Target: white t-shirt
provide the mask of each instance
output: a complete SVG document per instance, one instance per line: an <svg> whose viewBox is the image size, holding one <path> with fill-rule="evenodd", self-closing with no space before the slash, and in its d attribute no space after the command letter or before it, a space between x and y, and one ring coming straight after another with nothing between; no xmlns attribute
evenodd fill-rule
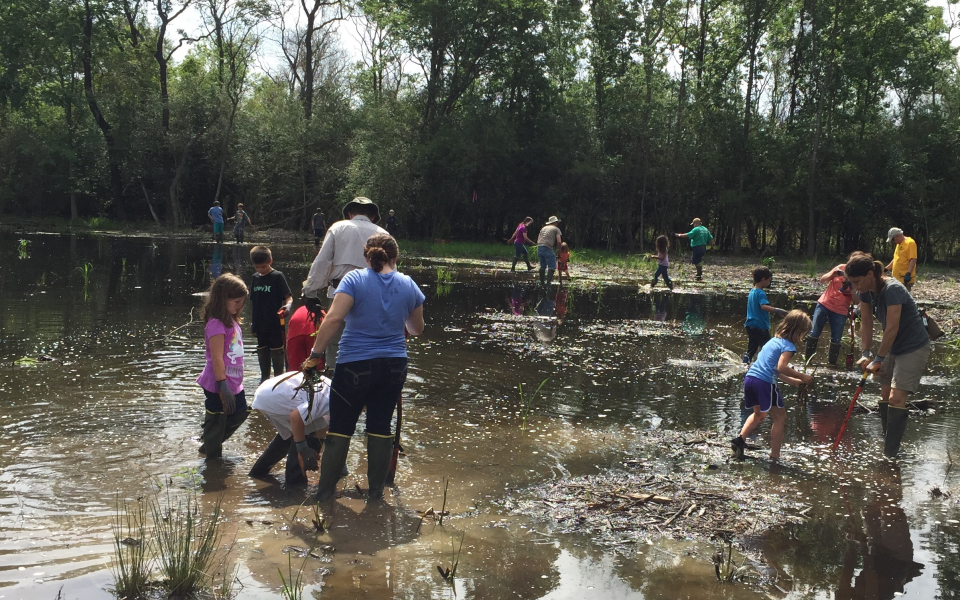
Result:
<svg viewBox="0 0 960 600"><path fill-rule="evenodd" d="M318 384L310 416L307 413L309 396L306 390L296 391L304 379L301 372L278 384L285 374L271 378L263 382L256 391L252 407L262 413L277 430L282 439L289 439L292 435L290 423L290 412L297 408L305 425L305 432L309 434L323 429L329 426L330 411L329 410L330 389L331 381L326 377L321 378L322 383Z"/></svg>

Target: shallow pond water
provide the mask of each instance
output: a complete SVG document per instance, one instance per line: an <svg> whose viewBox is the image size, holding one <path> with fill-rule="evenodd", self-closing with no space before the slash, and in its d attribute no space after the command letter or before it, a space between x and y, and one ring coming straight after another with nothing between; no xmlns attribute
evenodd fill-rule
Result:
<svg viewBox="0 0 960 600"><path fill-rule="evenodd" d="M0 598L86 598L110 598L113 522L117 498L132 500L163 490L197 490L206 508L222 497L226 524L223 542L238 573L234 591L241 598L275 598L290 548L330 543L336 550L305 561L307 591L322 598L763 598L952 598L960 596L960 487L952 459L960 457L960 420L955 409L957 375L942 347L935 350L920 397L935 402L935 412L910 419L899 470L878 458L879 423L874 415L854 415L837 460L824 454L841 422L856 375L820 366L816 399L800 410L790 389L784 465L773 468L762 458L735 465L718 458L715 477L736 476L751 490L809 507L801 517L771 532L739 535L752 582L719 586L710 559L717 547L695 531L681 540L645 537L630 545L611 545L600 534L561 532L552 522L517 507L537 500L534 490L544 483L626 469L624 460L656 430L731 432L738 426L744 297L681 286L673 293L634 286L593 284L547 295L536 288L534 276L482 266L440 265L453 281L438 281L437 263L406 257L401 266L427 293L425 335L410 342L410 374L404 394L405 452L386 505L366 505L353 484L366 488L365 477L348 476L326 534L311 534L304 490L251 479L245 475L274 432L256 413L225 446L225 461L207 466L197 453L202 396L194 381L202 367L203 341L196 310L212 272L230 271L250 280L249 247L135 237L0 234ZM297 295L315 251L308 244L272 245L275 261ZM665 448L658 469L680 471L705 467L681 449ZM464 543L455 584L444 583L435 567L451 562L451 545ZM447 516L442 525L418 518L417 510L438 509L448 480ZM347 462L351 473L365 473L360 435ZM812 299L778 295L774 287L770 297L777 306L809 306ZM247 384L251 395L257 378L248 332ZM877 387L868 385L863 404L876 404ZM520 404L520 383L529 406Z"/></svg>

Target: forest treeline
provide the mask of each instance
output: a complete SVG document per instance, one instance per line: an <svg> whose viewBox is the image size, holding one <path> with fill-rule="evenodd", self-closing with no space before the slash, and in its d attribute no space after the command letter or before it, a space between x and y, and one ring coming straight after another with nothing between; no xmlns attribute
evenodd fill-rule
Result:
<svg viewBox="0 0 960 600"><path fill-rule="evenodd" d="M761 254L835 254L884 246L886 229L896 224L918 240L922 259L944 260L960 254L960 85L949 14L918 0L361 0L9 0L0 4L0 213L16 216L145 220L175 226L202 225L211 202L219 200L230 213L241 202L257 225L305 228L316 207L333 216L347 199L362 194L397 212L404 235L440 238L506 238L523 216L561 216L566 239L580 247L647 248L659 233L687 230L691 218L702 217L723 249ZM346 23L359 31L359 52L344 52ZM198 31L184 31L186 3L203 18Z"/></svg>

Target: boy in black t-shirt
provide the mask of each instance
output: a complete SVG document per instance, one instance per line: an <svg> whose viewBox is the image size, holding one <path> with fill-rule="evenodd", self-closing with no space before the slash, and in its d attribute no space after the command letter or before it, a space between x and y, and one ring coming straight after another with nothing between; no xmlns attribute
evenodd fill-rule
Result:
<svg viewBox="0 0 960 600"><path fill-rule="evenodd" d="M252 307L252 330L257 338L257 353L261 374L261 383L270 377L272 361L274 375L279 375L285 372L284 327L281 323L279 312L284 310L284 323L291 312L292 297L287 281L281 272L272 268L272 253L267 246L255 246L249 254L257 272L253 277L250 292Z"/></svg>

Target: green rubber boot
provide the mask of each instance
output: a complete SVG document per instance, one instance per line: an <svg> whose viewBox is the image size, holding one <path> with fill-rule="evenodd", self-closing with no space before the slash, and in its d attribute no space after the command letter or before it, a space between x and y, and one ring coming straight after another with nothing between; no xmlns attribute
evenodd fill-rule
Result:
<svg viewBox="0 0 960 600"><path fill-rule="evenodd" d="M888 402L884 402L880 401L878 405L878 411L880 416L882 428L882 433L885 437L887 431L888 417L888 410L889 406Z"/></svg>
<svg viewBox="0 0 960 600"><path fill-rule="evenodd" d="M828 361L830 365L836 366L838 362L838 358L841 350L841 344L837 343L831 342L829 348Z"/></svg>
<svg viewBox="0 0 960 600"><path fill-rule="evenodd" d="M320 464L320 476L316 498L317 502L328 502L334 498L339 480L345 464L351 438L343 435L328 433Z"/></svg>
<svg viewBox="0 0 960 600"><path fill-rule="evenodd" d="M260 384L270 378L271 362L271 352L269 348L265 347L257 347L256 350L261 377Z"/></svg>
<svg viewBox="0 0 960 600"><path fill-rule="evenodd" d="M285 357L285 352L283 348L279 348L277 349L271 349L270 353L273 369L273 375L276 376L280 375L286 372Z"/></svg>
<svg viewBox="0 0 960 600"><path fill-rule="evenodd" d="M394 436L382 436L367 434L368 467L368 482L369 488L368 499L382 499L388 471L394 449Z"/></svg>
<svg viewBox="0 0 960 600"><path fill-rule="evenodd" d="M214 413L206 412L202 426L201 445L199 452L205 455L208 460L218 459L222 457L222 445L225 438L227 423L227 415L223 413Z"/></svg>
<svg viewBox="0 0 960 600"><path fill-rule="evenodd" d="M887 429L884 442L884 455L890 458L895 458L898 454L908 418L908 409L895 407L890 406L888 409L888 420Z"/></svg>

